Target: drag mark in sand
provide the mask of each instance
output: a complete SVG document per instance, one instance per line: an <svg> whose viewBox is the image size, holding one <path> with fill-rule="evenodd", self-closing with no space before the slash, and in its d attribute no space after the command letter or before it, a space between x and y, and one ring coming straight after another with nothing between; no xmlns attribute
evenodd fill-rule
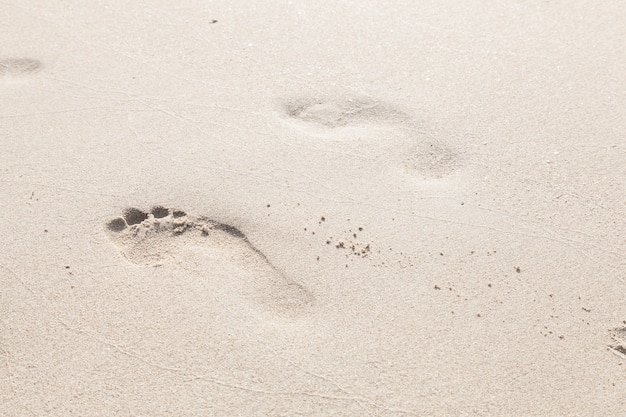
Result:
<svg viewBox="0 0 626 417"><path fill-rule="evenodd" d="M127 208L122 215L107 222L106 227L107 234L120 250L124 257L134 264L146 267L159 267L176 265L195 274L199 274L198 279L207 279L214 280L216 285L223 287L230 294L251 302L254 306L280 317L296 317L304 315L314 303L314 297L310 291L303 286L289 279L270 262L263 252L256 248L242 231L234 226L216 221L202 216L192 216L181 210L167 208L162 206L155 206L148 212L135 208ZM186 263L192 263L196 268L187 268Z"/></svg>

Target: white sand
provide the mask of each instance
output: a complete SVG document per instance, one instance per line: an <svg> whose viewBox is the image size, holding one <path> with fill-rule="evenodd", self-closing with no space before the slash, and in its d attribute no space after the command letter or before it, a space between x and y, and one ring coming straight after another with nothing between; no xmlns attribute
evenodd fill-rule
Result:
<svg viewBox="0 0 626 417"><path fill-rule="evenodd" d="M555 1L333 2L276 1L168 2L78 1L3 1L0 26L0 236L0 416L385 416L626 415L626 325L626 10L620 2ZM154 205L164 207L144 219L129 207L148 213ZM174 208L187 214L174 219Z"/></svg>

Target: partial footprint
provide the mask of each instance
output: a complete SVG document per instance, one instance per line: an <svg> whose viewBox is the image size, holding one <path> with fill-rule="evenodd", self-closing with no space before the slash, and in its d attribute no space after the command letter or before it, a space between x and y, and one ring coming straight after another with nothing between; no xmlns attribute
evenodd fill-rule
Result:
<svg viewBox="0 0 626 417"><path fill-rule="evenodd" d="M284 117L288 120L300 125L333 129L352 126L378 124L392 122L400 122L406 117L403 112L386 104L367 97L354 97L338 99L315 97L298 97L280 101L279 107Z"/></svg>
<svg viewBox="0 0 626 417"><path fill-rule="evenodd" d="M42 63L36 60L27 58L0 58L0 78L16 78L30 75L39 72L43 67Z"/></svg>
<svg viewBox="0 0 626 417"><path fill-rule="evenodd" d="M198 279L205 279L217 281L212 283L234 295L252 302L254 306L282 317L297 317L307 312L315 301L312 293L301 285L289 279L273 265L261 251L257 249L241 231L235 227L203 217L192 216L180 210L156 206L147 212L134 208L128 208L123 215L108 222L106 226L108 236L119 248L122 253L130 262L147 267L174 265L198 275Z"/></svg>

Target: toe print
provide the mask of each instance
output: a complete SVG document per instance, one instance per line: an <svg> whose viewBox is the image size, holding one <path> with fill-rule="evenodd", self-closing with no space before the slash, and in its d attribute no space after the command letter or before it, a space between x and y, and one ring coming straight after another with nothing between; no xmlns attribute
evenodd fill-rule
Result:
<svg viewBox="0 0 626 417"><path fill-rule="evenodd" d="M140 210L134 208L130 208L124 211L124 219L128 225L133 225L142 223L144 220L148 219L148 214L143 212Z"/></svg>
<svg viewBox="0 0 626 417"><path fill-rule="evenodd" d="M170 210L161 206L156 206L151 209L151 213L154 217L155 218L163 218L169 215L170 214Z"/></svg>
<svg viewBox="0 0 626 417"><path fill-rule="evenodd" d="M126 229L127 225L127 224L123 218L117 218L110 221L107 226L110 231L115 232L120 232L125 229Z"/></svg>
<svg viewBox="0 0 626 417"><path fill-rule="evenodd" d="M110 220L106 225L107 236L117 245L124 257L134 264L149 267L174 266L198 275L198 279L212 279L219 285L251 302L254 306L279 316L288 317L301 316L312 306L314 299L310 291L299 284L289 279L273 265L265 255L251 243L244 233L234 226L215 221L201 216L191 216L181 210L155 206L149 212L134 208L125 209L122 216Z"/></svg>

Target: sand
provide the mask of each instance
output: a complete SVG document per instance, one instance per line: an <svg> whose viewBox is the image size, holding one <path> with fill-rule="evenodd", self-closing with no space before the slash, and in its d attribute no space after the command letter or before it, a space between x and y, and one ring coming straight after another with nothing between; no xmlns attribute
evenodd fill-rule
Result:
<svg viewBox="0 0 626 417"><path fill-rule="evenodd" d="M80 1L3 1L0 28L0 237L0 416L550 416L626 415L626 22L626 10L620 2L553 1L331 2L277 1L164 2Z"/></svg>

